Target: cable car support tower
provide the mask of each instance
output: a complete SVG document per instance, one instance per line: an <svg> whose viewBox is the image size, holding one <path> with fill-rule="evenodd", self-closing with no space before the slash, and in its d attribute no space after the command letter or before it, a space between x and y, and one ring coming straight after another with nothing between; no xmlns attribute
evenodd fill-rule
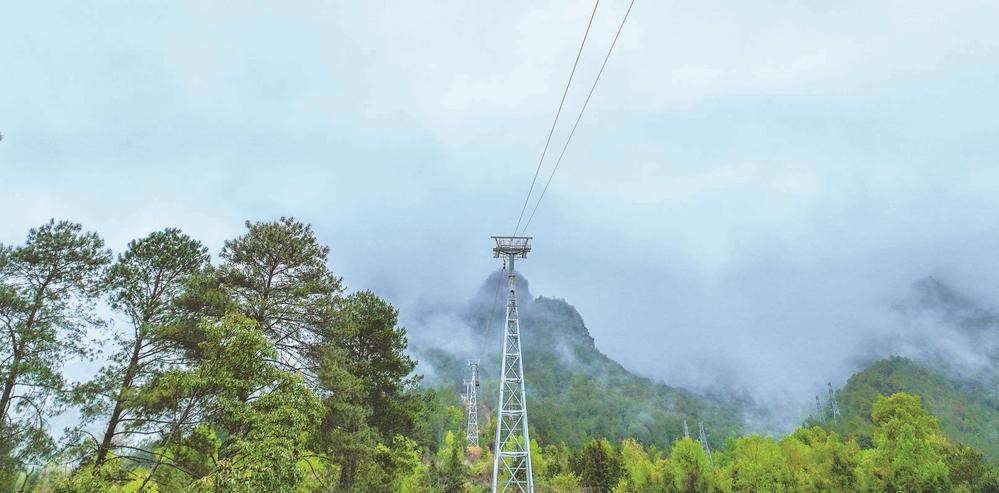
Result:
<svg viewBox="0 0 999 493"><path fill-rule="evenodd" d="M467 412L466 435L466 447L471 448L479 448L479 435L477 405L477 387L479 386L478 373L478 367L479 361L470 359L468 363L471 369L471 380L466 380L466 399Z"/></svg>
<svg viewBox="0 0 999 493"><path fill-rule="evenodd" d="M516 292L515 258L524 259L531 250L530 243L531 237L517 236L492 236L497 245L493 248L494 257L505 259L507 268L508 290L505 325L503 331L503 354L499 390L499 409L497 423L492 481L492 493L514 492L523 493L534 493L527 408Z"/></svg>

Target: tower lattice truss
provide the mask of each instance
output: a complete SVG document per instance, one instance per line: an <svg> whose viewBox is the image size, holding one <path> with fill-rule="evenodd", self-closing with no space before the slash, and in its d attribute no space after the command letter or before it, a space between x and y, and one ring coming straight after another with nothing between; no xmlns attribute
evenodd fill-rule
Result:
<svg viewBox="0 0 999 493"><path fill-rule="evenodd" d="M466 382L466 408L467 412L466 435L466 447L479 447L479 436L477 398L477 387L479 386L478 373L478 361L469 361L469 365L471 369L471 379Z"/></svg>
<svg viewBox="0 0 999 493"><path fill-rule="evenodd" d="M496 433L492 492L534 492L525 384L516 292L514 263L516 258L525 258L530 249L528 237L494 237L497 245L494 249L494 257L506 257L508 273L508 292L505 324L503 328L503 354L501 365L499 408Z"/></svg>

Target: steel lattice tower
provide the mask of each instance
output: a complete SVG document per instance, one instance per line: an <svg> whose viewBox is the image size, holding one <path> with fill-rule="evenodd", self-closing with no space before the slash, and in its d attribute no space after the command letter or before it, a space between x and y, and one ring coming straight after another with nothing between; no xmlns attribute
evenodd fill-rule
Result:
<svg viewBox="0 0 999 493"><path fill-rule="evenodd" d="M689 438L689 431L686 419L684 419L683 422L683 428L684 436L685 438Z"/></svg>
<svg viewBox="0 0 999 493"><path fill-rule="evenodd" d="M467 387L466 392L466 408L467 412L466 437L467 447L479 447L479 433L477 411L477 387L479 386L478 373L478 361L470 360L468 363L471 369L471 379L466 382Z"/></svg>
<svg viewBox="0 0 999 493"><path fill-rule="evenodd" d="M506 311L506 321L503 332L503 354L499 387L499 410L497 422L492 487L493 493L508 492L534 493L534 489L531 458L527 406L523 367L515 281L515 258L525 258L530 249L531 237L493 236L496 244L493 250L494 257L506 259L508 269L508 295Z"/></svg>
<svg viewBox="0 0 999 493"><path fill-rule="evenodd" d="M830 408L833 421L836 422L840 415L840 411L838 405L835 392L830 382L828 382L828 391L830 404Z"/></svg>
<svg viewBox="0 0 999 493"><path fill-rule="evenodd" d="M699 440L701 445L703 449L707 455L709 461L713 466L713 460L710 447L707 438L704 426L702 420L699 424Z"/></svg>

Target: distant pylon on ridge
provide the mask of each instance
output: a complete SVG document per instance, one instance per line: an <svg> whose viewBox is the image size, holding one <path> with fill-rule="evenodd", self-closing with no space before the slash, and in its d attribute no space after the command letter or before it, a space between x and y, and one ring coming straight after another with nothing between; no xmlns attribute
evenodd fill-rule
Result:
<svg viewBox="0 0 999 493"><path fill-rule="evenodd" d="M819 395L815 395L816 414L815 419L820 422L824 422L823 410L820 401Z"/></svg>
<svg viewBox="0 0 999 493"><path fill-rule="evenodd" d="M686 419L684 419L683 422L683 429L685 439L690 437L688 426Z"/></svg>
<svg viewBox="0 0 999 493"><path fill-rule="evenodd" d="M836 422L840 415L840 411L836 397L836 393L833 388L830 381L828 383L828 390L830 406L831 413L833 421Z"/></svg>

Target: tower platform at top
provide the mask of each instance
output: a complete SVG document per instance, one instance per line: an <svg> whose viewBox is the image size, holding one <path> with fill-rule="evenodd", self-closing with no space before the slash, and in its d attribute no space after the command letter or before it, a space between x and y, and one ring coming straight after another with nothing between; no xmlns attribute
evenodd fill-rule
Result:
<svg viewBox="0 0 999 493"><path fill-rule="evenodd" d="M534 237L514 236L492 236L497 245L493 248L494 257L508 256L512 255L516 257L526 258L527 254L531 249L530 242Z"/></svg>

